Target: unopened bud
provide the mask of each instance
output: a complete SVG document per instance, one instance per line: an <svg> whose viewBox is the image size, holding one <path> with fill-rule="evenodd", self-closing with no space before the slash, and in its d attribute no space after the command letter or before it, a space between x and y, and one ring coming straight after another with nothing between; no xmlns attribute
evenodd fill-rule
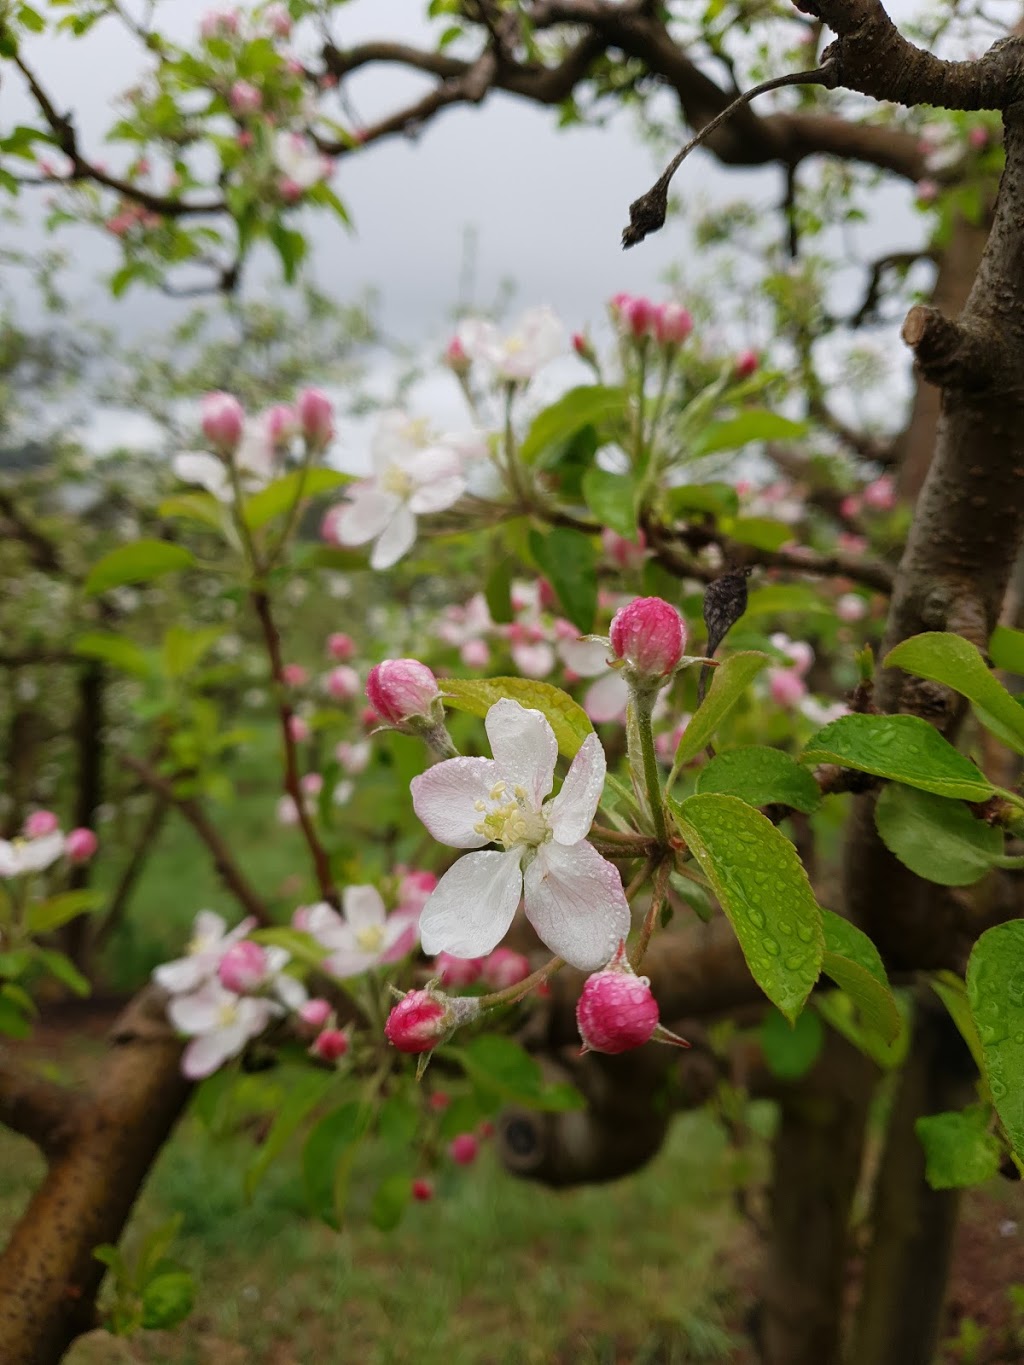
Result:
<svg viewBox="0 0 1024 1365"><path fill-rule="evenodd" d="M330 400L322 390L311 387L300 392L297 400L296 407L300 428L309 446L318 451L326 447L334 435L333 414L333 406Z"/></svg>
<svg viewBox="0 0 1024 1365"><path fill-rule="evenodd" d="M425 664L413 659L383 660L369 672L365 694L380 718L393 725L399 725L413 717L431 718L440 699L440 693L433 673Z"/></svg>
<svg viewBox="0 0 1024 1365"><path fill-rule="evenodd" d="M265 949L260 945L249 940L243 940L231 945L220 961L217 972L221 985L237 994L244 994L259 988L266 978L268 961Z"/></svg>
<svg viewBox="0 0 1024 1365"><path fill-rule="evenodd" d="M669 677L677 667L683 655L686 641L686 628L676 608L659 598L637 598L619 610L611 622L610 641L614 655L625 662L639 683L651 683Z"/></svg>
<svg viewBox="0 0 1024 1365"><path fill-rule="evenodd" d="M59 820L55 812L43 809L30 812L24 823L24 832L26 837L30 839L40 838L53 833L59 829Z"/></svg>
<svg viewBox="0 0 1024 1365"><path fill-rule="evenodd" d="M334 1062L346 1054L349 1049L349 1041L347 1036L341 1029L325 1029L315 1038L311 1051L323 1061Z"/></svg>
<svg viewBox="0 0 1024 1365"><path fill-rule="evenodd" d="M232 454L237 447L243 434L245 415L242 406L234 396L220 391L205 394L201 402L201 428L214 449L223 454Z"/></svg>
<svg viewBox="0 0 1024 1365"><path fill-rule="evenodd" d="M477 1138L472 1133L464 1133L456 1136L450 1144L448 1149L451 1159L459 1165L469 1165L473 1163L478 1155L479 1145Z"/></svg>
<svg viewBox="0 0 1024 1365"><path fill-rule="evenodd" d="M65 844L65 853L71 862L79 865L89 862L96 853L98 846L98 839L94 831L86 827L79 827L70 831L66 837Z"/></svg>
<svg viewBox="0 0 1024 1365"><path fill-rule="evenodd" d="M410 1053L424 1053L430 1051L448 1038L458 1026L479 1014L479 1002L473 997L450 997L429 988L407 993L392 1010L385 1025L385 1036L398 1050Z"/></svg>

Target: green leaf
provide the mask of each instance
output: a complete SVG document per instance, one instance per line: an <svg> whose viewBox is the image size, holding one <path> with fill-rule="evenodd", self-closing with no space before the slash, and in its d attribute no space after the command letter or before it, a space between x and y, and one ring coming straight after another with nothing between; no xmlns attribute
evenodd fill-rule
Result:
<svg viewBox="0 0 1024 1365"><path fill-rule="evenodd" d="M168 1329L182 1322L191 1312L195 1300L196 1286L193 1276L186 1270L168 1270L149 1280L142 1292L142 1326L147 1329Z"/></svg>
<svg viewBox="0 0 1024 1365"><path fill-rule="evenodd" d="M756 807L779 803L810 814L821 804L821 795L818 785L808 771L782 750L761 746L749 746L720 753L698 771L695 787L696 793L714 792L736 796Z"/></svg>
<svg viewBox="0 0 1024 1365"><path fill-rule="evenodd" d="M588 735L594 732L592 723L584 710L567 693L551 684L517 677L497 677L486 679L465 679L443 678L437 682L447 706L483 718L495 702L503 698L511 698L525 707L538 710L545 716L554 731L559 751L565 757L572 759Z"/></svg>
<svg viewBox="0 0 1024 1365"><path fill-rule="evenodd" d="M202 492L195 492L175 495L161 502L157 509L158 515L163 518L187 520L207 527L225 535L229 524L225 505L210 493Z"/></svg>
<svg viewBox="0 0 1024 1365"><path fill-rule="evenodd" d="M246 1196L249 1200L271 1164L282 1152L290 1139L303 1121L323 1098L335 1079L332 1073L324 1071L304 1071L295 1076L287 1093L277 1109L272 1126L260 1146L254 1159L245 1172L244 1185Z"/></svg>
<svg viewBox="0 0 1024 1365"><path fill-rule="evenodd" d="M695 512L709 514L716 517L734 516L738 513L739 501L737 493L731 485L721 482L711 482L703 484L686 484L671 487L664 492L665 503L672 517Z"/></svg>
<svg viewBox="0 0 1024 1365"><path fill-rule="evenodd" d="M380 1231L390 1231L398 1225L411 1198L411 1180L406 1172L397 1172L386 1177L379 1185L374 1193L370 1207L370 1220Z"/></svg>
<svg viewBox="0 0 1024 1365"><path fill-rule="evenodd" d="M32 1031L31 1024L23 1011L7 996L3 994L3 988L0 988L0 1033L19 1039L24 1039L29 1037Z"/></svg>
<svg viewBox="0 0 1024 1365"><path fill-rule="evenodd" d="M106 903L104 895L96 891L85 889L66 892L44 901L31 904L26 911L25 922L30 933L39 934L50 932L81 914L97 910Z"/></svg>
<svg viewBox="0 0 1024 1365"><path fill-rule="evenodd" d="M84 584L84 592L94 596L125 584L150 581L170 572L190 567L196 563L194 554L186 547L159 540L141 540L111 551L91 567Z"/></svg>
<svg viewBox="0 0 1024 1365"><path fill-rule="evenodd" d="M760 1042L769 1070L778 1077L789 1080L798 1079L810 1069L819 1056L824 1040L824 1031L819 1016L811 1010L803 1010L792 1024L776 1009L771 1009L766 1015L759 1032Z"/></svg>
<svg viewBox="0 0 1024 1365"><path fill-rule="evenodd" d="M501 553L493 563L484 586L485 598L492 621L496 624L509 624L514 620L515 614L511 598L512 562L509 556Z"/></svg>
<svg viewBox="0 0 1024 1365"><path fill-rule="evenodd" d="M733 418L709 423L698 438L693 452L694 456L704 456L724 450L735 450L755 441L793 440L806 436L808 429L807 423L794 421L763 409L752 408L742 412Z"/></svg>
<svg viewBox="0 0 1024 1365"><path fill-rule="evenodd" d="M91 985L88 980L65 955L54 950L37 948L36 955L51 975L74 993L82 997L87 997L91 992Z"/></svg>
<svg viewBox="0 0 1024 1365"><path fill-rule="evenodd" d="M578 387L569 391L535 417L519 449L519 458L524 463L533 463L548 448L569 438L582 428L621 414L625 403L625 394L623 388L595 385Z"/></svg>
<svg viewBox="0 0 1024 1365"><path fill-rule="evenodd" d="M995 667L1019 675L1024 675L1024 631L998 625L993 632L989 642L989 654Z"/></svg>
<svg viewBox="0 0 1024 1365"><path fill-rule="evenodd" d="M709 742L727 715L736 705L754 677L772 661L766 654L756 651L744 651L731 656L714 670L710 687L704 700L692 717L681 738L675 757L675 765L681 767L697 755Z"/></svg>
<svg viewBox="0 0 1024 1365"><path fill-rule="evenodd" d="M250 530L258 530L275 518L287 512L300 494L303 499L319 496L352 482L353 476L334 469L319 467L305 471L294 470L270 483L267 487L245 499L242 506L243 519Z"/></svg>
<svg viewBox="0 0 1024 1365"><path fill-rule="evenodd" d="M670 801L682 834L713 889L736 934L753 977L768 997L790 1021L796 1018L820 973L825 945L821 914L805 871L792 844L762 814L734 796L701 793L681 802Z"/></svg>
<svg viewBox="0 0 1024 1365"><path fill-rule="evenodd" d="M1016 1154L1024 1158L1024 921L1013 920L988 929L975 943L969 960L966 978L967 995L980 1040L984 1063L984 1072L993 1102Z"/></svg>
<svg viewBox="0 0 1024 1365"><path fill-rule="evenodd" d="M773 616L786 613L796 613L802 615L817 613L834 616L834 604L824 599L821 594L805 584L772 584L753 589L749 593L745 617Z"/></svg>
<svg viewBox="0 0 1024 1365"><path fill-rule="evenodd" d="M948 686L970 700L979 720L1005 743L1019 753L1024 753L1024 709L991 673L977 647L960 636L945 632L929 632L907 639L890 652L884 662L886 667L899 667L913 674Z"/></svg>
<svg viewBox="0 0 1024 1365"><path fill-rule="evenodd" d="M592 538L579 531L563 527L556 527L545 534L531 528L529 536L530 553L554 591L566 617L585 635L592 629L597 607L597 557Z"/></svg>
<svg viewBox="0 0 1024 1365"><path fill-rule="evenodd" d="M635 498L636 491L633 479L627 475L614 473L594 466L586 472L582 481L582 492L588 508L601 523L628 540L635 540L637 533Z"/></svg>
<svg viewBox="0 0 1024 1365"><path fill-rule="evenodd" d="M247 937L266 946L275 946L285 949L295 961L313 967L318 967L330 954L330 950L325 948L311 934L286 926L273 926L254 930Z"/></svg>
<svg viewBox="0 0 1024 1365"><path fill-rule="evenodd" d="M772 519L760 517L738 517L724 522L723 528L734 540L772 553L793 538L793 528L787 523Z"/></svg>
<svg viewBox="0 0 1024 1365"><path fill-rule="evenodd" d="M1001 832L975 817L964 803L897 783L890 783L880 793L875 809L875 820L878 831L887 848L916 875L945 886L970 885L988 872L1003 852L1004 840Z"/></svg>
<svg viewBox="0 0 1024 1365"><path fill-rule="evenodd" d="M153 658L139 645L123 636L98 631L85 633L76 639L73 646L73 652L81 657L94 659L108 663L122 671L137 677L150 677L154 671Z"/></svg>
<svg viewBox="0 0 1024 1365"><path fill-rule="evenodd" d="M359 1146L367 1131L372 1113L368 1104L351 1101L330 1112L313 1129L305 1143L302 1160L304 1184L309 1206L312 1212L333 1226L340 1226L344 1211L352 1165Z"/></svg>
<svg viewBox="0 0 1024 1365"><path fill-rule="evenodd" d="M193 670L223 634L223 628L218 626L190 629L180 625L174 625L169 628L164 637L162 648L164 670L168 678L182 678Z"/></svg>
<svg viewBox="0 0 1024 1365"><path fill-rule="evenodd" d="M902 1028L902 1016L889 984L884 965L876 947L869 937L847 920L833 912L822 909L822 920L825 939L825 952L822 965L823 972L851 998L860 1012L864 1025L876 1033L888 1044L894 1042Z"/></svg>
<svg viewBox="0 0 1024 1365"><path fill-rule="evenodd" d="M985 1075L985 1064L981 1040L971 1010L965 982L949 970L941 970L929 976L929 983L944 1005L970 1051L980 1075Z"/></svg>
<svg viewBox="0 0 1024 1365"><path fill-rule="evenodd" d="M940 795L963 800L982 801L993 795L993 788L981 772L924 720L913 716L852 714L831 722L810 739L800 759L808 763L828 763L869 773Z"/></svg>
<svg viewBox="0 0 1024 1365"><path fill-rule="evenodd" d="M584 1100L572 1086L547 1084L539 1063L511 1038L497 1034L481 1034L460 1047L447 1047L444 1053L459 1062L478 1091L490 1096L498 1096L507 1103L518 1103L531 1108L558 1111L583 1107Z"/></svg>
<svg viewBox="0 0 1024 1365"><path fill-rule="evenodd" d="M927 1182L934 1189L962 1188L983 1183L998 1173L1002 1158L1002 1148L997 1138L987 1130L985 1113L979 1106L960 1112L946 1112L919 1117L915 1123L915 1131L925 1150Z"/></svg>

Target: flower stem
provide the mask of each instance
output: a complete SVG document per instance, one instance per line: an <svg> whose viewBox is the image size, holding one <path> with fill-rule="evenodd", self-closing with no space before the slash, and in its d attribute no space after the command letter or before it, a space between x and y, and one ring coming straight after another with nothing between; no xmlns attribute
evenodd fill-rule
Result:
<svg viewBox="0 0 1024 1365"><path fill-rule="evenodd" d="M652 723L652 712L657 692L634 687L631 698L636 720L635 732L640 746L645 785L657 840L662 847L668 847L668 836L660 777L655 750Z"/></svg>
<svg viewBox="0 0 1024 1365"><path fill-rule="evenodd" d="M516 984L501 991L495 992L479 997L478 1002L481 1010L518 1002L562 967L565 961L555 956L547 964Z"/></svg>
<svg viewBox="0 0 1024 1365"><path fill-rule="evenodd" d="M642 925L638 939L630 959L631 965L635 971L639 969L645 956L656 924L660 916L665 900L670 864L667 860L660 862L655 874L651 903Z"/></svg>

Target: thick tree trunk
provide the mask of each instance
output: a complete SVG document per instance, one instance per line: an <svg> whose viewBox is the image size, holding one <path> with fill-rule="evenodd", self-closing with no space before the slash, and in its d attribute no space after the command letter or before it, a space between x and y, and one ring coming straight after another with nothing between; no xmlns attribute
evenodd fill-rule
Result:
<svg viewBox="0 0 1024 1365"><path fill-rule="evenodd" d="M938 1004L922 997L916 1012L911 1052L900 1076L873 1198L871 1245L866 1259L863 1287L849 1360L857 1365L931 1365L937 1348L960 1199L959 1190L932 1190L925 1180L924 1150L914 1128L919 1116L963 1107L973 1096L974 1066L956 1028Z"/></svg>
<svg viewBox="0 0 1024 1365"><path fill-rule="evenodd" d="M873 1064L837 1034L829 1033L821 1058L807 1078L781 1089L779 1124L773 1148L772 1221L761 1309L758 1319L758 1344L764 1365L837 1365L841 1358L844 1285L847 1273L851 1206L860 1176L866 1121L877 1072Z"/></svg>
<svg viewBox="0 0 1024 1365"><path fill-rule="evenodd" d="M160 998L149 990L130 1006L114 1034L114 1044L91 1094L78 1101L69 1095L68 1115L55 1120L47 1133L48 1111L40 1113L40 1131L32 1134L48 1151L49 1169L0 1257L0 1360L5 1365L57 1365L76 1337L95 1325L95 1297L106 1269L91 1254L100 1243L117 1242L151 1166L185 1106L191 1088L180 1073L181 1044L169 1032ZM16 1126L29 1132L24 1113Z"/></svg>

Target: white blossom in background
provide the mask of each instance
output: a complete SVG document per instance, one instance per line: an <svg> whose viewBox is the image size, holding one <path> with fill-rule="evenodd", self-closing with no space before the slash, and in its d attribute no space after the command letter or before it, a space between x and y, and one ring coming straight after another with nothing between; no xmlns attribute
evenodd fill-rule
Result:
<svg viewBox="0 0 1024 1365"><path fill-rule="evenodd" d="M328 523L330 536L340 545L355 546L374 541L369 565L377 571L391 567L411 549L417 536L417 517L447 509L459 500L466 488L462 451L448 438L433 438L424 422L413 420L403 413L394 411L383 414L372 442L373 478L357 483L349 489L347 502L338 506Z"/></svg>
<svg viewBox="0 0 1024 1365"><path fill-rule="evenodd" d="M408 916L387 915L383 900L377 888L371 885L347 887L343 893L341 914L325 903L318 904L302 912L299 926L314 937L331 954L322 965L325 972L342 979L359 975L381 963L408 928Z"/></svg>
<svg viewBox="0 0 1024 1365"><path fill-rule="evenodd" d="M471 361L480 362L491 368L498 379L508 382L527 382L544 366L564 353L566 348L566 328L551 308L545 306L527 310L508 333L502 334L493 323L479 318L465 318L457 328L457 340Z"/></svg>
<svg viewBox="0 0 1024 1365"><path fill-rule="evenodd" d="M411 781L414 809L434 838L451 846L474 850L456 862L441 879L422 911L420 926L423 949L430 957L445 952L461 958L485 957L506 935L522 896L526 915L548 949L582 970L594 970L607 962L630 928L630 913L617 870L586 841L603 789L607 762L596 734L588 736L575 757L557 797L545 800L553 785L557 745L551 726L541 713L504 698L489 709L485 723L494 758L459 757L443 761ZM501 850L483 850L491 842L501 845Z"/></svg>
<svg viewBox="0 0 1024 1365"><path fill-rule="evenodd" d="M227 933L225 920L214 912L205 910L199 912L194 922L193 933L184 957L157 967L152 975L160 986L173 995L192 991L215 975L222 957L233 944L244 938L256 925L255 919L248 917Z"/></svg>
<svg viewBox="0 0 1024 1365"><path fill-rule="evenodd" d="M625 718L629 694L629 687L621 671L609 668L609 647L605 643L577 638L562 640L558 651L562 661L568 669L581 678L597 678L586 691L582 704L591 721L598 724Z"/></svg>
<svg viewBox="0 0 1024 1365"><path fill-rule="evenodd" d="M256 490L270 482L276 471L275 447L264 415L246 420L242 437L233 457L243 489L247 491ZM207 451L185 451L173 456L172 470L182 482L199 485L221 501L232 501L233 493L229 471L224 459Z"/></svg>
<svg viewBox="0 0 1024 1365"><path fill-rule="evenodd" d="M259 1035L280 1011L280 1007L265 997L239 996L228 990L214 979L209 979L194 993L176 996L168 1005L168 1017L177 1031L192 1038L182 1058L182 1072L189 1079L198 1080L210 1075L226 1061L240 1053L251 1039Z"/></svg>
<svg viewBox="0 0 1024 1365"><path fill-rule="evenodd" d="M273 150L274 164L285 180L301 190L308 189L325 178L330 173L331 163L318 150L311 140L299 133L282 130L275 135Z"/></svg>
<svg viewBox="0 0 1024 1365"><path fill-rule="evenodd" d="M34 838L17 838L11 841L0 840L0 878L11 878L39 872L52 865L65 852L65 836L57 830Z"/></svg>

